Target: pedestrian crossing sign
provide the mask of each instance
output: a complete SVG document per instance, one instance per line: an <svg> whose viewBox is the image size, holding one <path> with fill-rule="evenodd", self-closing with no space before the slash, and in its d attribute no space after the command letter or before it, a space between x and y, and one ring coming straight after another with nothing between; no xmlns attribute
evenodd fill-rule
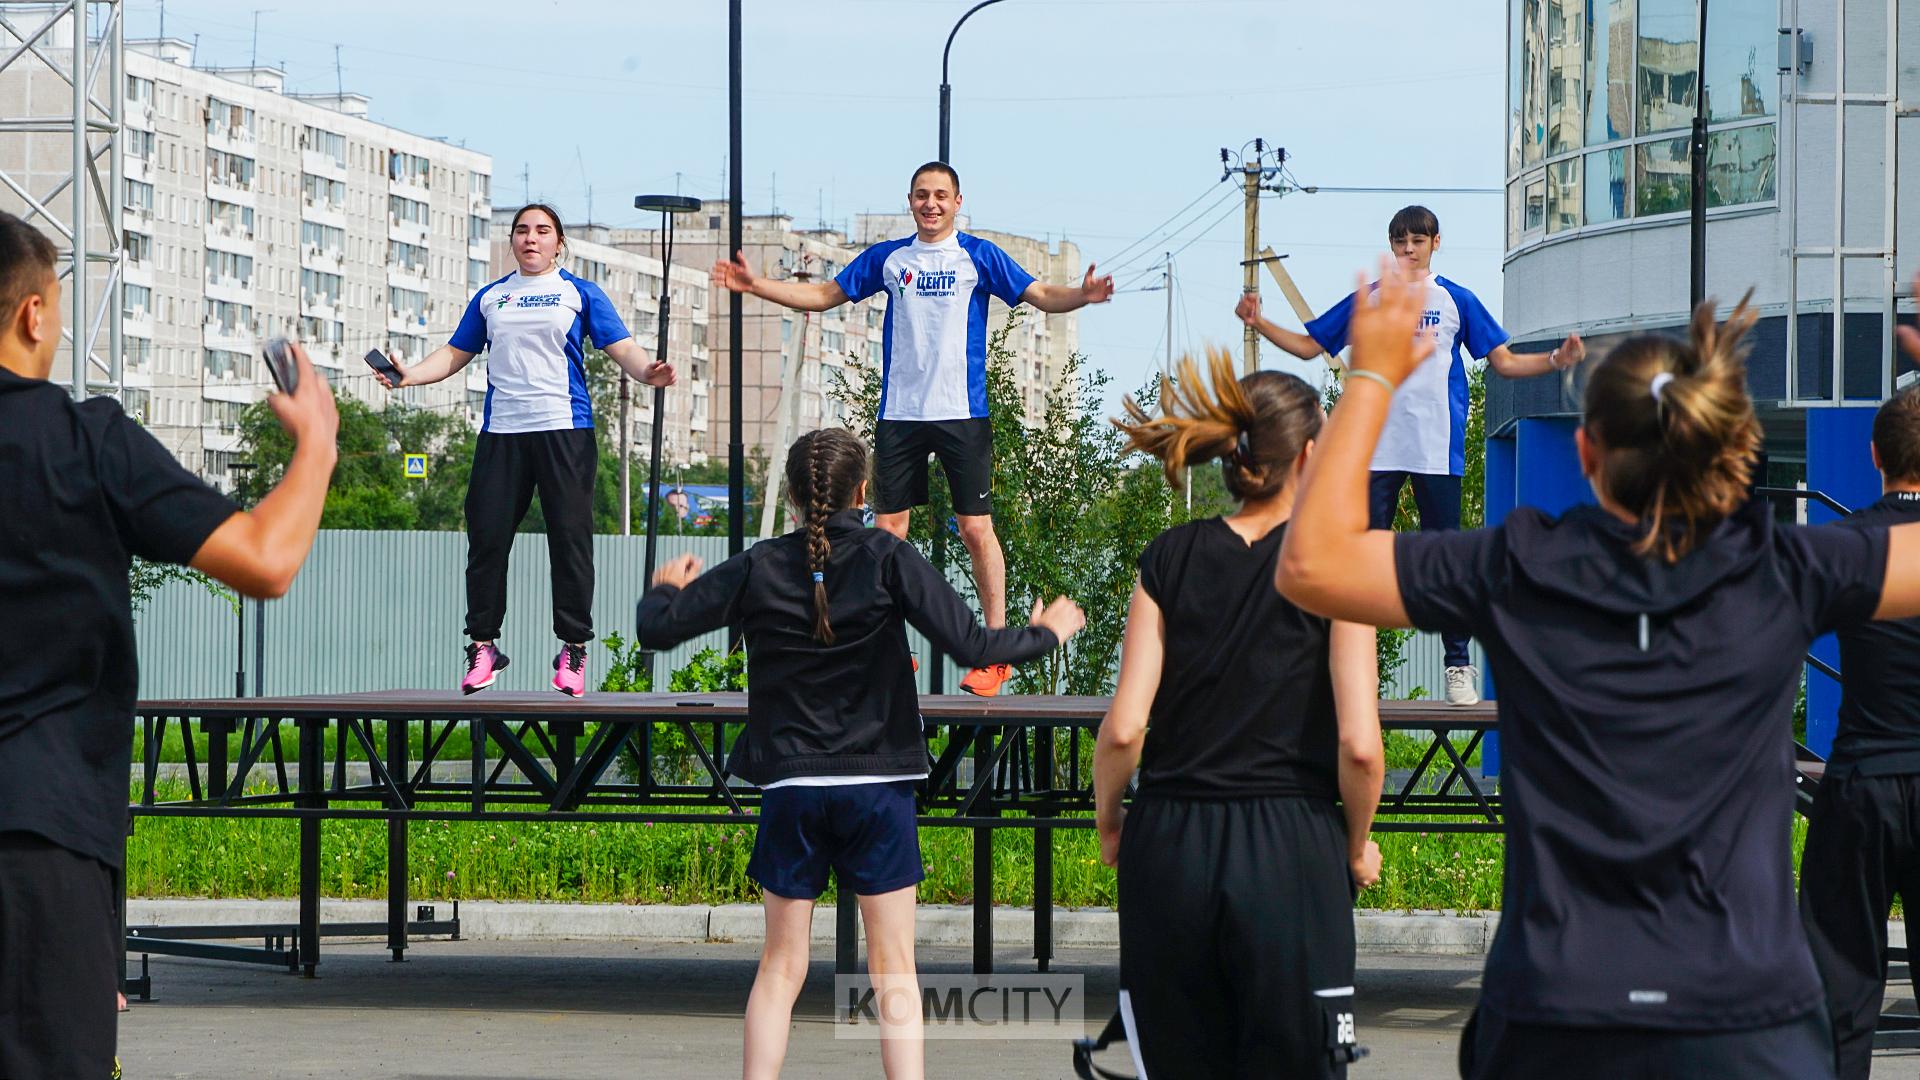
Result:
<svg viewBox="0 0 1920 1080"><path fill-rule="evenodd" d="M405 456L404 473L407 478L416 479L425 479L428 474L427 454L422 453L407 453Z"/></svg>

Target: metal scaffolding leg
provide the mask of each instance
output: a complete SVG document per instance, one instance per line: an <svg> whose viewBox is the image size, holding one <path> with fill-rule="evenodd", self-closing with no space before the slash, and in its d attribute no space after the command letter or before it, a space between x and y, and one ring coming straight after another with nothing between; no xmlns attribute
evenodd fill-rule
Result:
<svg viewBox="0 0 1920 1080"><path fill-rule="evenodd" d="M62 335L69 386L76 399L99 393L120 395L124 377L122 328L124 259L121 213L124 181L123 131L125 94L124 55L124 6L122 0L67 0L57 3L0 0L0 86L33 106L0 121L0 137L19 138L25 146L19 170L0 169L0 206L47 231L59 252L58 273L67 301ZM62 84L70 89L69 108L58 115L37 113L49 95L32 93L31 87ZM32 135L66 135L70 141L64 172L49 170L44 161L47 141Z"/></svg>

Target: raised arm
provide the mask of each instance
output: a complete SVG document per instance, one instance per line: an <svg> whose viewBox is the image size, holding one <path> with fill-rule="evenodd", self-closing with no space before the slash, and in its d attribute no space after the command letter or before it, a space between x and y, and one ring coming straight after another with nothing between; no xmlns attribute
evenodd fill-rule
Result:
<svg viewBox="0 0 1920 1080"><path fill-rule="evenodd" d="M435 350L419 363L409 367L401 367L392 353L388 354L389 360L401 371L402 379L397 385L380 372L373 373L376 379L384 388L393 389L397 386L409 386L431 384L444 380L459 372L472 361L476 354L446 344Z"/></svg>
<svg viewBox="0 0 1920 1080"><path fill-rule="evenodd" d="M902 541L887 560L886 582L911 624L933 644L963 666L977 667L995 663L1022 663L1038 657L1063 644L1084 625L1084 615L1073 601L1059 597L1043 608L1037 601L1027 627L990 629L983 627L951 584L912 546Z"/></svg>
<svg viewBox="0 0 1920 1080"><path fill-rule="evenodd" d="M1235 309L1235 315L1244 323L1255 328L1258 333L1270 343L1301 359L1314 359L1327 351L1308 334L1289 330L1263 317L1260 298L1253 294L1243 294Z"/></svg>
<svg viewBox="0 0 1920 1080"><path fill-rule="evenodd" d="M1095 265L1089 264L1082 283L1077 286L1056 286L1034 281L1021 292L1019 300L1041 311L1052 314L1070 312L1091 304L1108 302L1114 293L1114 283L1111 275L1095 277Z"/></svg>
<svg viewBox="0 0 1920 1080"><path fill-rule="evenodd" d="M739 251L732 260L716 261L711 272L712 285L738 293L747 293L794 310L821 312L848 302L848 296L835 281L815 282L778 281L759 276Z"/></svg>
<svg viewBox="0 0 1920 1080"><path fill-rule="evenodd" d="M1350 869L1357 884L1365 888L1379 879L1380 851L1369 835L1382 791L1384 776L1384 755L1378 709L1377 635L1374 627L1335 620L1330 629L1330 663L1339 735L1338 781L1347 828Z"/></svg>
<svg viewBox="0 0 1920 1080"><path fill-rule="evenodd" d="M699 635L734 623L747 576L747 553L742 552L703 576L701 559L690 554L675 558L656 570L651 587L638 604L636 640L641 647L660 652Z"/></svg>
<svg viewBox="0 0 1920 1080"><path fill-rule="evenodd" d="M1424 288L1404 285L1383 259L1379 287L1370 294L1363 276L1352 300L1350 371L1340 400L1309 461L1282 551L1275 585L1299 607L1330 618L1378 626L1407 627L1408 619L1395 572L1393 533L1368 530L1369 463L1389 409L1393 391L1431 350L1431 340L1414 335L1422 312Z"/></svg>
<svg viewBox="0 0 1920 1080"><path fill-rule="evenodd" d="M1132 594L1124 635L1118 684L1098 734L1094 760L1094 782L1097 825L1103 863L1116 866L1125 811L1121 803L1127 783L1138 766L1151 705L1159 685L1164 656L1164 616L1156 603L1137 582Z"/></svg>
<svg viewBox="0 0 1920 1080"><path fill-rule="evenodd" d="M332 471L337 460L338 413L329 384L315 372L303 347L292 347L299 369L296 392L270 394L268 403L296 443L291 460L280 482L253 509L233 514L210 534L190 561L192 567L250 597L265 599L284 596L310 551L321 518Z"/></svg>

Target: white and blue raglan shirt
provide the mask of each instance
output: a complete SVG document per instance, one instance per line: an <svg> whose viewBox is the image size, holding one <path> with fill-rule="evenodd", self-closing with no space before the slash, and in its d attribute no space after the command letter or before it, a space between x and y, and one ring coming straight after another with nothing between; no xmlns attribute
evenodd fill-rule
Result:
<svg viewBox="0 0 1920 1080"><path fill-rule="evenodd" d="M987 417L987 308L990 295L1013 307L1035 279L1000 248L987 240L957 232L938 244L927 244L914 237L881 242L866 249L834 279L849 300L856 302L884 290L889 294L883 325L882 385L878 416L881 420L936 421Z"/></svg>
<svg viewBox="0 0 1920 1080"><path fill-rule="evenodd" d="M531 278L514 271L475 293L448 344L467 353L489 352L488 381L481 431L508 434L594 427L583 348L583 337L602 349L632 336L599 286L559 268Z"/></svg>
<svg viewBox="0 0 1920 1080"><path fill-rule="evenodd" d="M1438 275L1430 275L1420 332L1433 341L1433 351L1397 389L1371 465L1371 471L1461 476L1465 469L1465 435L1469 404L1469 388L1462 350L1480 360L1508 341L1509 336L1471 291ZM1332 357L1347 346L1353 299L1351 294L1334 307L1305 325L1306 332Z"/></svg>

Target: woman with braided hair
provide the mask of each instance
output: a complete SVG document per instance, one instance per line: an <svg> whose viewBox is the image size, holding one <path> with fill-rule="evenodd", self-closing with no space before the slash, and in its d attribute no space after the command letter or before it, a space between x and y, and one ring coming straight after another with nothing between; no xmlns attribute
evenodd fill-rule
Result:
<svg viewBox="0 0 1920 1080"><path fill-rule="evenodd" d="M729 624L743 626L749 667L748 723L729 758L728 771L759 786L764 794L749 874L764 890L766 942L746 1013L743 1075L777 1077L786 1050L792 1007L806 977L813 905L827 884L829 870L859 898L881 1027L883 1064L890 1080L922 1076L922 1026L913 948L916 886L924 876L915 821L915 783L929 774L906 631L909 624L965 666L1027 662L1062 644L1085 624L1079 607L1065 598L1034 607L1027 628L984 629L952 587L915 548L885 530L864 528L858 508L866 501L869 459L864 444L844 429L823 429L800 437L787 454L786 483L803 528L759 544L702 575L698 558L686 555L661 567L638 609L638 638L645 648L660 650Z"/></svg>
<svg viewBox="0 0 1920 1080"><path fill-rule="evenodd" d="M1740 341L1756 317L1744 301L1721 326L1710 302L1696 310L1688 341L1650 334L1621 343L1590 373L1575 445L1596 501L1555 517L1520 506L1498 526L1461 533L1368 531L1368 461L1396 390L1422 358L1412 333L1423 311L1415 291L1384 273L1376 291L1362 282L1353 302L1352 362L1344 393L1302 484L1296 524L1283 543L1276 585L1293 603L1331 618L1472 635L1484 643L1497 683L1507 809L1502 919L1487 958L1481 1000L1460 1047L1463 1078L1806 1080L1836 1075L1820 980L1796 906L1789 836L1794 801L1791 712L1804 654L1816 636L1863 621L1920 615L1920 523L1845 529L1784 526L1748 490L1761 431L1748 394Z"/></svg>

